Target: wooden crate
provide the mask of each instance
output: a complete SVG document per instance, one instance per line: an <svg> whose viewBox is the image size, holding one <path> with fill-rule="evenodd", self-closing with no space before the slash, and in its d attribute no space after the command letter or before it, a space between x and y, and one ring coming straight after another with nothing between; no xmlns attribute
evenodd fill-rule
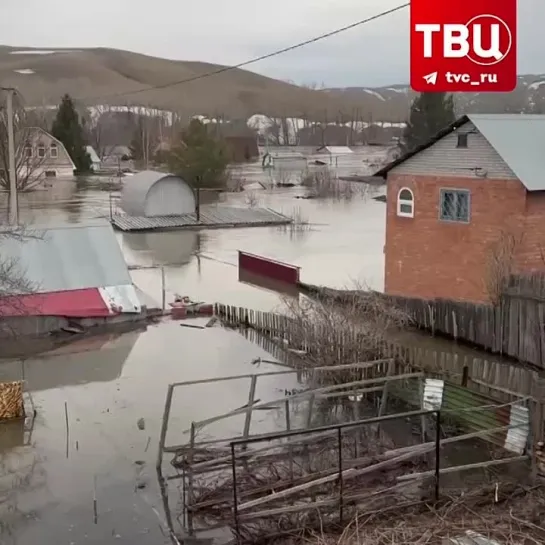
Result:
<svg viewBox="0 0 545 545"><path fill-rule="evenodd" d="M9 419L22 418L24 414L23 387L23 381L18 381L16 382L10 382L0 383L0 421Z"/></svg>

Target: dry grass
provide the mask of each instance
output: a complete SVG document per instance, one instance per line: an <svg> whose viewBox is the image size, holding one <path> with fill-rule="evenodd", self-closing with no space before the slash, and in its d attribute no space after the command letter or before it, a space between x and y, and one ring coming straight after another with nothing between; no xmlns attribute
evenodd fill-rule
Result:
<svg viewBox="0 0 545 545"><path fill-rule="evenodd" d="M545 540L545 530L540 513L545 507L545 492L541 486L529 490L509 483L497 491L494 486L487 486L470 491L462 497L445 499L440 507L436 509L430 506L409 510L404 513L388 511L357 515L341 532L329 532L325 531L291 541L313 545L406 545L410 544L427 545L454 545L455 541L449 540L466 536L465 544L473 537L475 543L480 542L475 538L479 535L502 545L533 545L542 544Z"/></svg>
<svg viewBox="0 0 545 545"><path fill-rule="evenodd" d="M357 289L352 292L346 292L342 302L334 296L326 293L317 294L311 298L303 297L296 300L286 298L283 302L290 316L294 318L290 333L291 344L298 348L306 347L306 354L303 360L305 366L310 367L328 365L337 365L359 361L369 361L382 356L381 350L387 339L388 332L393 328L397 329L406 327L409 321L407 314L389 303L382 297L374 292ZM322 377L325 382L345 380L341 373Z"/></svg>
<svg viewBox="0 0 545 545"><path fill-rule="evenodd" d="M350 201L357 197L362 198L370 194L368 184L357 183L340 180L333 171L327 168L313 170L307 170L301 174L300 184L308 190L310 197L318 199L331 199L339 201Z"/></svg>
<svg viewBox="0 0 545 545"><path fill-rule="evenodd" d="M292 238L299 238L307 234L311 229L310 221L304 215L300 207L295 207L289 216L292 220L292 222L288 224L279 225L275 228L280 232L287 234Z"/></svg>

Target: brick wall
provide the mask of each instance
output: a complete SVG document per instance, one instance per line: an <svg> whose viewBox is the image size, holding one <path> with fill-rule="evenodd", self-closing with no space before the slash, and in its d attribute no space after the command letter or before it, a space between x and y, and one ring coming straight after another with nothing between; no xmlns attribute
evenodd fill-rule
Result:
<svg viewBox="0 0 545 545"><path fill-rule="evenodd" d="M521 247L517 264L520 269L545 267L538 259L535 248L535 240L545 233L545 214L545 195L527 195L525 188L518 180L500 180L471 178L403 175L393 173L388 176L387 191L387 210L385 260L385 290L388 294L422 298L440 298L476 302L487 302L489 298L486 286L487 264L490 246L496 242L502 231L518 233L522 230L533 229L532 233ZM441 188L468 189L471 193L471 217L469 224L439 221L440 192ZM414 193L414 218L397 217L397 194L402 187L409 187Z"/></svg>
<svg viewBox="0 0 545 545"><path fill-rule="evenodd" d="M517 260L517 272L530 272L545 271L545 191L527 193L524 223L520 227L523 231L520 238L521 242L521 249L518 253Z"/></svg>

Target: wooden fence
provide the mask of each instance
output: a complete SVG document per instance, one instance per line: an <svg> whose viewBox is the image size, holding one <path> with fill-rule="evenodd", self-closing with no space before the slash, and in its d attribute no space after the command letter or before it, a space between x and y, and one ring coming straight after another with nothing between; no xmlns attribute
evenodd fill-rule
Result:
<svg viewBox="0 0 545 545"><path fill-rule="evenodd" d="M545 368L545 291L540 277L515 277L498 305L482 305L445 300L427 300L396 297L390 297L398 306L406 311L416 325L432 332L446 335L455 339L471 343L494 353L507 355L540 368Z"/></svg>
<svg viewBox="0 0 545 545"><path fill-rule="evenodd" d="M474 304L442 299L428 300L404 297L384 296L406 312L416 326L427 330L434 334L442 334L454 339L470 343L493 353L506 355L536 366L545 369L545 275L512 276L509 285L498 305ZM356 292L345 292L314 286L302 285L309 294L330 296L342 302L348 297L353 297Z"/></svg>
<svg viewBox="0 0 545 545"><path fill-rule="evenodd" d="M482 358L413 346L408 346L396 341L383 341L375 348L378 357L395 359L397 367L396 372L403 373L403 366L424 371L431 376L437 376L467 386L484 394L509 401L518 396L530 396L543 397L539 373L535 370L486 358ZM268 350L274 346L278 347L279 352L273 352L276 358L281 358L282 354L290 356L289 346L296 358L298 350L312 350L311 346L301 344L300 328L294 319L283 315L252 310L240 307L216 304L215 312L227 326L247 328L267 337L267 342L261 343ZM357 340L346 338L351 349L346 353L339 354L338 362L361 361L368 358L367 345L360 355L357 350Z"/></svg>

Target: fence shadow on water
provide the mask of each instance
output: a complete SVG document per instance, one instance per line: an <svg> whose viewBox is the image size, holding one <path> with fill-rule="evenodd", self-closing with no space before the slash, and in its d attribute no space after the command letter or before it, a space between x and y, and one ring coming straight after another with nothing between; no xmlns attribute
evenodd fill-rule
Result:
<svg viewBox="0 0 545 545"><path fill-rule="evenodd" d="M545 275L536 274L523 276L512 276L506 289L497 305L467 303L443 299L429 300L393 296L389 297L396 305L405 310L417 326L434 333L442 334L452 338L470 343L496 354L503 354L540 368L545 368Z"/></svg>
<svg viewBox="0 0 545 545"><path fill-rule="evenodd" d="M409 368L423 370L429 375L443 378L468 387L481 393L495 396L507 402L521 396L529 396L542 397L540 376L537 370L526 367L499 362L493 357L477 357L470 353L462 354L444 351L429 347L410 345L402 340L382 341L376 352L383 358L392 358L396 361L397 373ZM280 361L296 367L300 360L300 354L313 348L307 345L301 346L302 341L297 332L298 324L288 316L227 305L215 304L215 312L226 326L237 328L250 340L257 343ZM345 359L352 361L362 361L370 359L368 352L359 355L352 350Z"/></svg>

